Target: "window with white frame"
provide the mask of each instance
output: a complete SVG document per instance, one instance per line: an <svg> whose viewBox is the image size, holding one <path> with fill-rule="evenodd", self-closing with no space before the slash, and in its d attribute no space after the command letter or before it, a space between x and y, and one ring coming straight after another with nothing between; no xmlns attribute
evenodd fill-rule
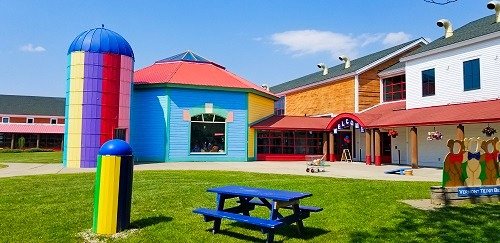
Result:
<svg viewBox="0 0 500 243"><path fill-rule="evenodd" d="M191 153L225 153L226 121L224 117L213 114L205 113L206 114L201 114L191 117L191 124L190 149Z"/></svg>
<svg viewBox="0 0 500 243"><path fill-rule="evenodd" d="M284 115L285 111L285 96L283 96L278 99L280 100L275 101L274 114L277 115Z"/></svg>
<svg viewBox="0 0 500 243"><path fill-rule="evenodd" d="M31 124L35 123L34 122L34 118L30 117L28 117L26 121L26 123Z"/></svg>
<svg viewBox="0 0 500 243"><path fill-rule="evenodd" d="M51 118L50 120L50 124L57 124L57 118Z"/></svg>
<svg viewBox="0 0 500 243"><path fill-rule="evenodd" d="M10 117L2 117L2 123L9 123L10 121Z"/></svg>

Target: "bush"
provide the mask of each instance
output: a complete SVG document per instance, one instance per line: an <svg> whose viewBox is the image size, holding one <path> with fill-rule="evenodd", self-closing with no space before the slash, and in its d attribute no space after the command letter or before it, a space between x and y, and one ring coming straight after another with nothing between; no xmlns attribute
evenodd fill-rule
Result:
<svg viewBox="0 0 500 243"><path fill-rule="evenodd" d="M18 140L18 145L19 149L24 149L25 143L25 139L24 137L20 137Z"/></svg>
<svg viewBox="0 0 500 243"><path fill-rule="evenodd" d="M32 148L28 149L24 149L26 150L20 149L2 149L1 148L0 153L23 153L28 152L26 153L37 152L54 152L54 150L52 149L33 148Z"/></svg>

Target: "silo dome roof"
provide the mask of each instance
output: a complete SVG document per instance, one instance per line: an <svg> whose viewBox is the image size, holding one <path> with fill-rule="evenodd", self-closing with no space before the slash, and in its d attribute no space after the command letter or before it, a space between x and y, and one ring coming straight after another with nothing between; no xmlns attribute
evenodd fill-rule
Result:
<svg viewBox="0 0 500 243"><path fill-rule="evenodd" d="M128 56L134 58L133 50L130 45L122 36L115 32L102 27L88 30L83 32L76 37L71 44L68 50L68 54L75 51L81 51L97 53L110 53Z"/></svg>

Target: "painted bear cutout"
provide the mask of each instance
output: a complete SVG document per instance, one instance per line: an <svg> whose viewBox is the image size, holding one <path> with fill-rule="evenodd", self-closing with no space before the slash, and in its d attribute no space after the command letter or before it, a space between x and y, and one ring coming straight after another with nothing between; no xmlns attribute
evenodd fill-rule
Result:
<svg viewBox="0 0 500 243"><path fill-rule="evenodd" d="M447 141L447 146L450 152L446 156L444 161L443 176L443 186L448 187L452 187L463 186L462 177L462 164L465 160L464 156L468 156L465 150L465 146L464 141L460 140L455 140L451 139ZM459 149L458 153L454 154L454 148L455 144L459 144Z"/></svg>
<svg viewBox="0 0 500 243"><path fill-rule="evenodd" d="M466 158L466 165L465 170L467 177L464 182L464 186L481 186L482 182L480 178L482 169L481 161L484 161L484 152L480 146L482 139L481 137L474 138L464 139L464 142L467 150L468 150ZM476 147L473 153L470 147L475 139Z"/></svg>
<svg viewBox="0 0 500 243"><path fill-rule="evenodd" d="M498 151L497 147L499 140L496 136L495 138L487 140L488 141L482 141L481 146L482 150L485 152L484 157L485 178L482 180L482 184L485 185L496 185L498 182L498 155L499 149ZM493 149L490 153L489 148L490 147L494 148Z"/></svg>

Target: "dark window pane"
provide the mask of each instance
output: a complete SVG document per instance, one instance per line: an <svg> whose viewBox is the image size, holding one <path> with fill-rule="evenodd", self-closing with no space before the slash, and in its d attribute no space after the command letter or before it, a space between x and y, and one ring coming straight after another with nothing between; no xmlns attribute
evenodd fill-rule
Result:
<svg viewBox="0 0 500 243"><path fill-rule="evenodd" d="M426 70L422 71L422 96L430 96L435 94L434 83L435 85L435 69L428 69L430 70Z"/></svg>

